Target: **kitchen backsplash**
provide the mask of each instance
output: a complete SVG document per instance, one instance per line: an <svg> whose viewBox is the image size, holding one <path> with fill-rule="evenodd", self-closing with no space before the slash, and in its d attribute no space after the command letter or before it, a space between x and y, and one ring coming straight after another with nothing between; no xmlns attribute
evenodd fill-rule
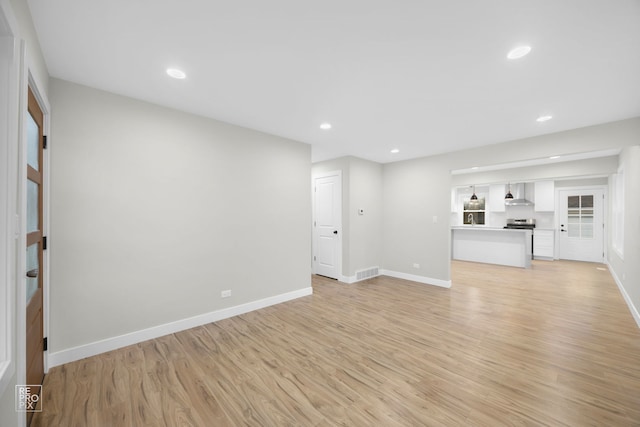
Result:
<svg viewBox="0 0 640 427"><path fill-rule="evenodd" d="M500 228L505 226L508 218L520 219L527 218L532 218L536 219L536 228L555 228L554 219L554 213L550 212L535 212L533 206L505 206L505 212L487 212L485 218L485 226L492 227L496 227ZM451 226L458 226L463 225L461 212L456 212L451 214Z"/></svg>

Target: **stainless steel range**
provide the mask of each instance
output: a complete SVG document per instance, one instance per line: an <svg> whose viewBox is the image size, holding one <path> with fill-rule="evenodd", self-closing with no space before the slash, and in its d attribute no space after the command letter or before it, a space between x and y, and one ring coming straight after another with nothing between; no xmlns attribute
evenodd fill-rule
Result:
<svg viewBox="0 0 640 427"><path fill-rule="evenodd" d="M536 220L534 219L507 219L505 229L529 229L533 230L535 228L535 224Z"/></svg>
<svg viewBox="0 0 640 427"><path fill-rule="evenodd" d="M534 260L534 244L533 244L535 224L536 220L534 219L513 219L511 218L506 220L506 226L504 226L504 229L529 229L532 231L531 238L531 256Z"/></svg>

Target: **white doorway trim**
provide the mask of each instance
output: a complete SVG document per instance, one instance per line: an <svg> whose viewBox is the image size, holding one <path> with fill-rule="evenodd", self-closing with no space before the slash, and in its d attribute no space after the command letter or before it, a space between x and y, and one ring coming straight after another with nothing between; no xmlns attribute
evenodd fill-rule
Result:
<svg viewBox="0 0 640 427"><path fill-rule="evenodd" d="M316 193L315 188L316 180L326 178L337 177L339 182L340 195L339 200L339 207L340 215L338 215L336 227L338 232L338 242L336 259L337 271L337 275L336 279L343 282L342 263L343 246L344 242L343 237L343 220L342 222L343 212L342 200L343 194L342 183L343 183L341 170L336 171L322 172L312 176L311 188L312 192L312 222L311 226L312 230L312 257L311 261L313 274L317 274L317 256L319 244L318 243L318 235L316 227L317 213Z"/></svg>
<svg viewBox="0 0 640 427"><path fill-rule="evenodd" d="M17 151L19 102L18 93L20 75L19 50L17 23L13 14L8 0L0 0L0 88L3 94L0 100L0 242L0 310L2 314L0 320L0 395L13 392L10 388L10 381L17 371L16 302L16 275L15 264L17 231L16 222L17 175L18 155ZM18 414L18 422L23 424L23 418Z"/></svg>

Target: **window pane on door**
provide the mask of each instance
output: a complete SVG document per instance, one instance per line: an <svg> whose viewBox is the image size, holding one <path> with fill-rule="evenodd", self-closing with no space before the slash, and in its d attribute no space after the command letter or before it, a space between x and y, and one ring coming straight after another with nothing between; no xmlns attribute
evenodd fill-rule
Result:
<svg viewBox="0 0 640 427"><path fill-rule="evenodd" d="M39 185L32 181L28 180L27 183L27 233L39 230L39 211L38 207L39 193L38 195Z"/></svg>
<svg viewBox="0 0 640 427"><path fill-rule="evenodd" d="M568 208L567 212L568 234L568 238L590 239L594 238L594 195L583 195L581 196L570 196L567 198Z"/></svg>
<svg viewBox="0 0 640 427"><path fill-rule="evenodd" d="M580 196L569 196L568 199L568 207L571 208L579 208L580 206Z"/></svg>
<svg viewBox="0 0 640 427"><path fill-rule="evenodd" d="M568 237L573 238L579 238L580 236L580 224L568 224Z"/></svg>
<svg viewBox="0 0 640 427"><path fill-rule="evenodd" d="M32 116L28 113L27 124L27 162L29 166L36 170L39 170L39 128Z"/></svg>
<svg viewBox="0 0 640 427"><path fill-rule="evenodd" d="M586 195L581 197L581 207L584 208L593 208L593 195Z"/></svg>
<svg viewBox="0 0 640 427"><path fill-rule="evenodd" d="M35 269L39 269L38 250L38 244L34 244L27 247L27 271L31 271ZM32 278L27 276L26 298L27 304L31 298L38 288L38 277Z"/></svg>

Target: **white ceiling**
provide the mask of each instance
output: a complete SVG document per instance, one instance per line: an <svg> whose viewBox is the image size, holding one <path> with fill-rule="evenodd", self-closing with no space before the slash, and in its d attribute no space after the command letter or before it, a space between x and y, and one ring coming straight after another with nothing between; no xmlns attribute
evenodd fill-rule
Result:
<svg viewBox="0 0 640 427"><path fill-rule="evenodd" d="M547 0L525 1L503 0L325 0L319 3L297 0L120 0L98 1L76 0L28 0L49 71L52 76L312 144L314 162L349 154L383 163L490 144L640 116L640 0ZM532 53L518 61L506 60L507 51L520 44L532 45ZM170 79L164 71L171 66L186 71L188 78L181 81ZM541 114L552 114L554 119L544 123L534 121ZM318 127L325 120L334 126L326 132Z"/></svg>

